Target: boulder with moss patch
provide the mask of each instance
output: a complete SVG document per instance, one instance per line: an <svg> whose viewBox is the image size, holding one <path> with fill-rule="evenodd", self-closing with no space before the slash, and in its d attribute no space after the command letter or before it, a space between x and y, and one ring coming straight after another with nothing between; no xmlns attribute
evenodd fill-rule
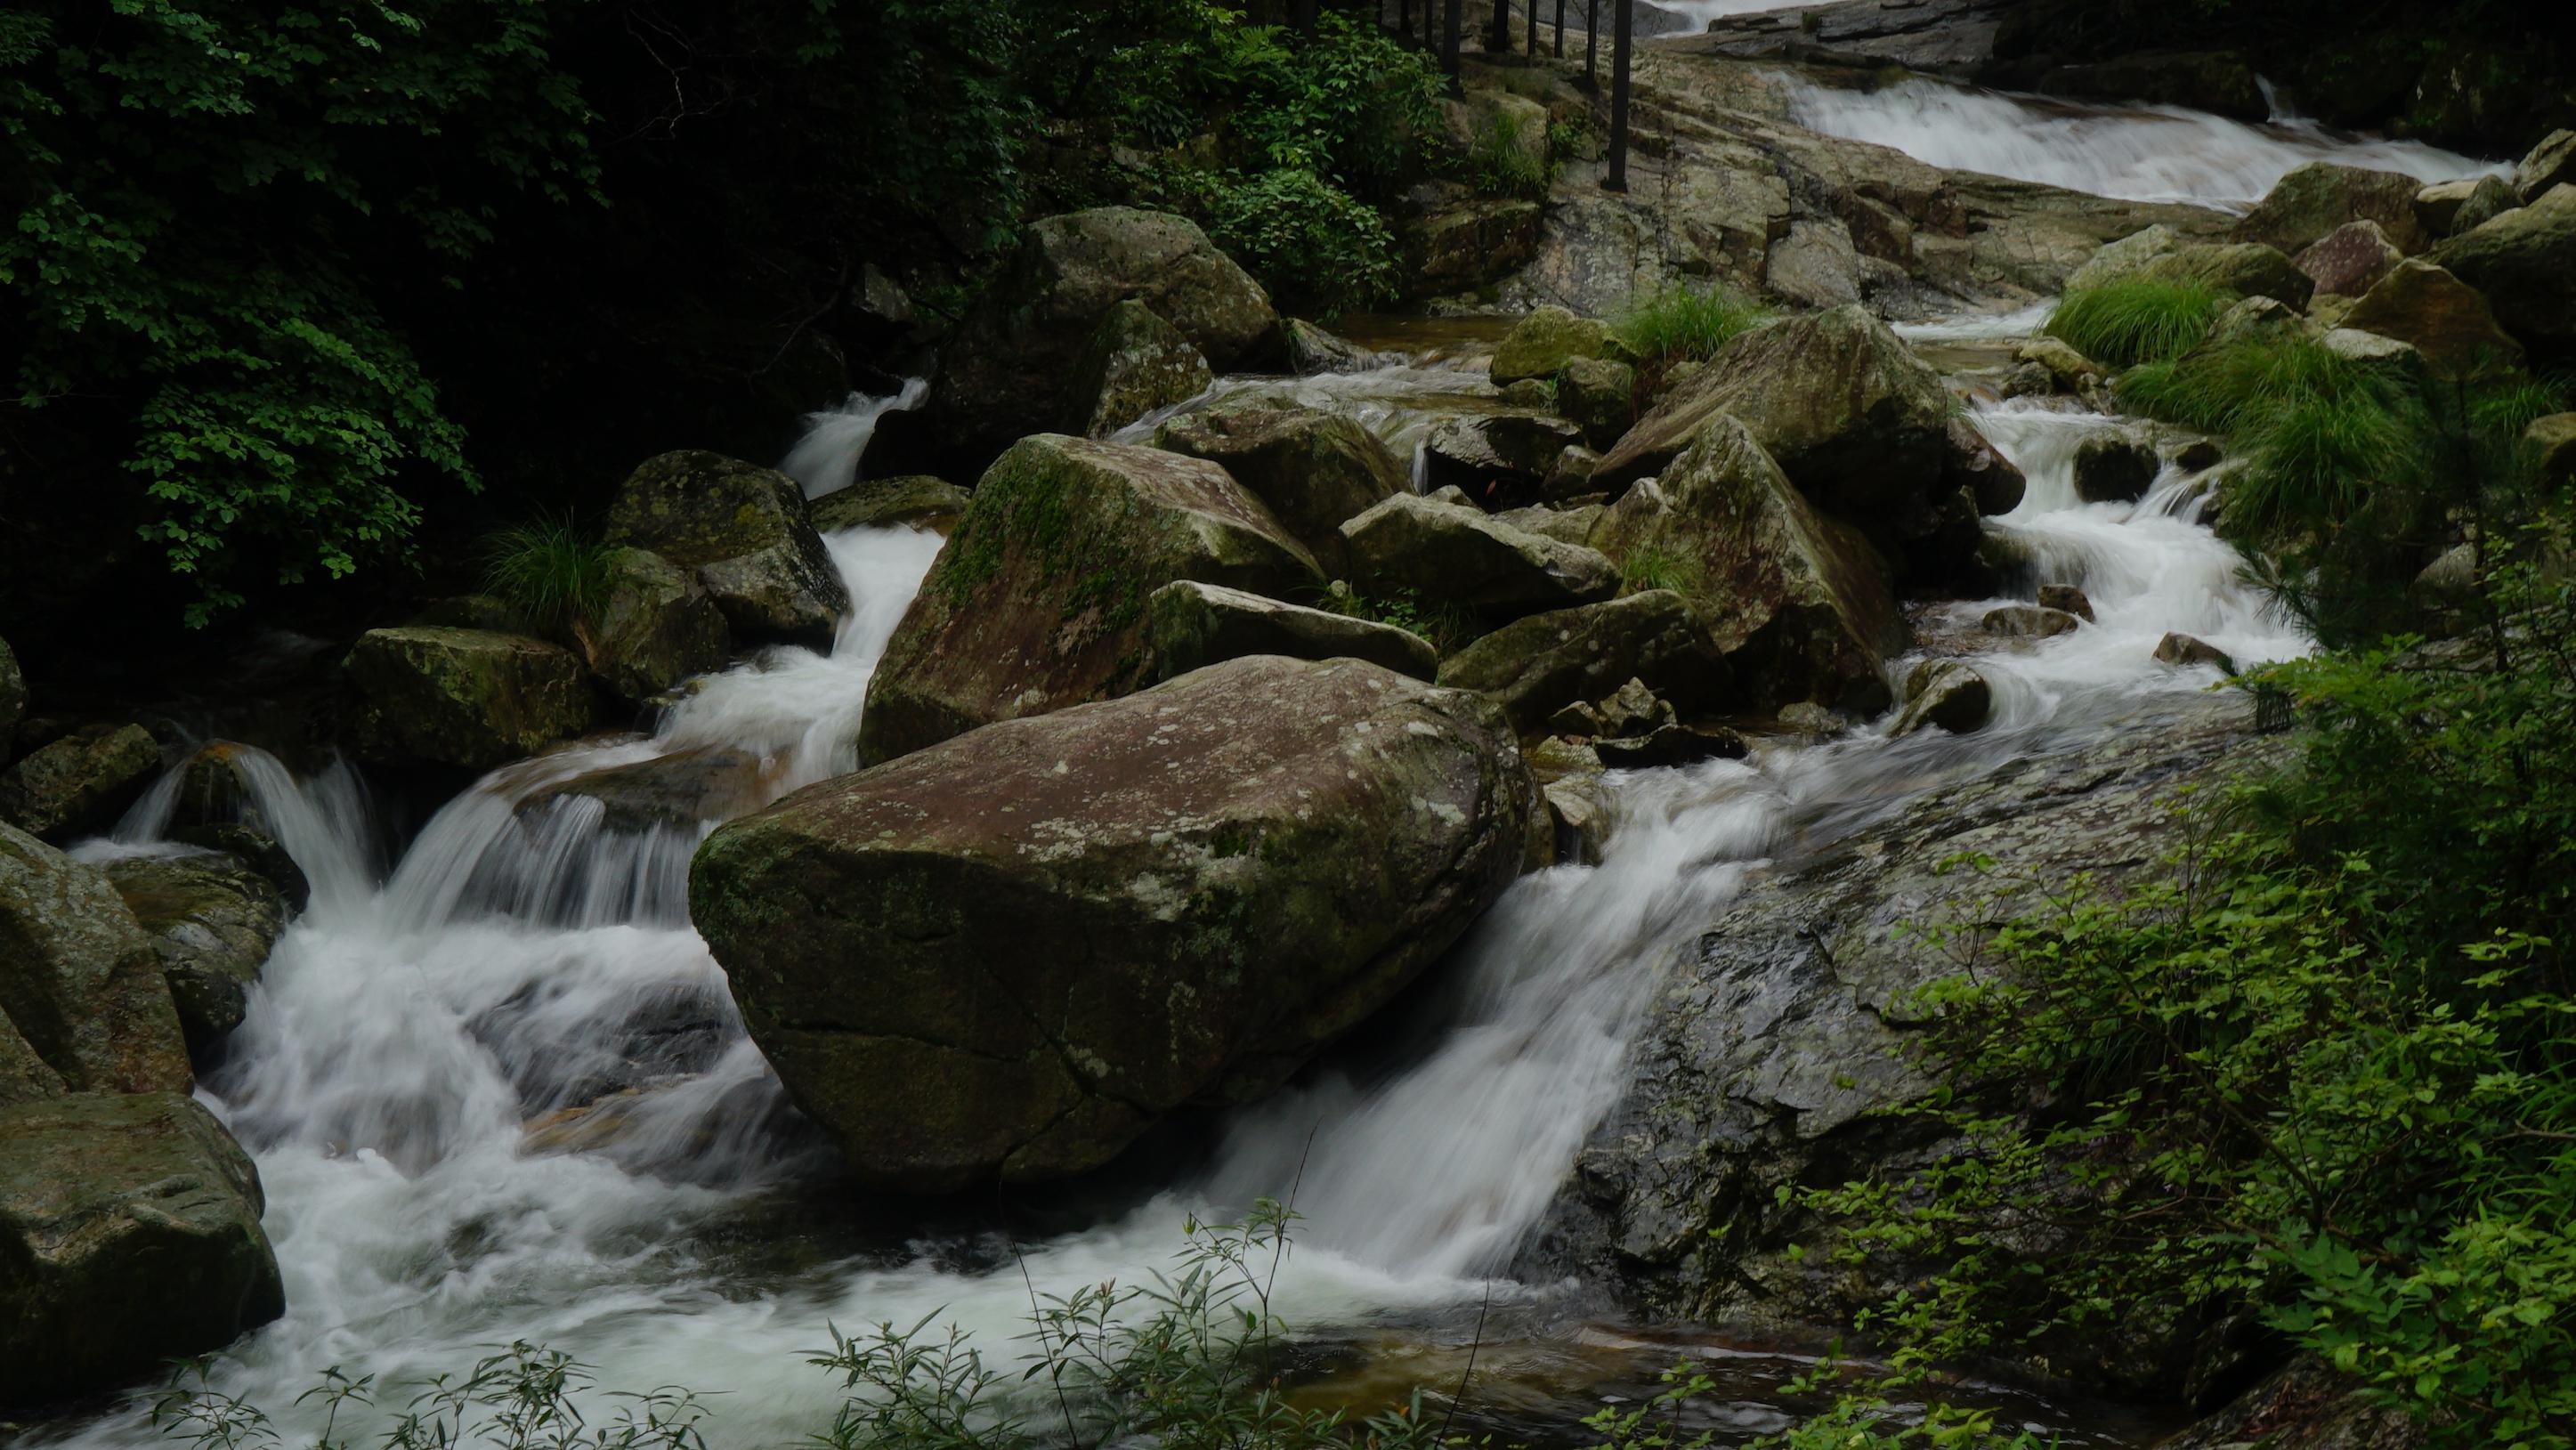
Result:
<svg viewBox="0 0 2576 1450"><path fill-rule="evenodd" d="M2361 220L2339 227L2297 254L2293 264L2315 281L2318 295L2360 296L2405 257L2403 251L2394 245L2375 221Z"/></svg>
<svg viewBox="0 0 2576 1450"><path fill-rule="evenodd" d="M559 646L524 636L472 629L409 626L372 630L358 637L343 665L360 701L354 740L363 758L390 764L437 764L483 770L536 753L552 743L585 732L593 722L593 698L582 662Z"/></svg>
<svg viewBox="0 0 2576 1450"><path fill-rule="evenodd" d="M31 751L0 776L0 819L39 835L58 837L105 830L141 795L161 769L161 749L151 735L139 725L98 723L79 727Z"/></svg>
<svg viewBox="0 0 2576 1450"><path fill-rule="evenodd" d="M930 1192L1058 1178L1102 1165L1163 1116L1186 1106L1244 1103L1272 1091L1320 1046L1360 1022L1446 950L1521 870L1547 820L1508 723L1490 702L1346 658L1316 664L1263 655L1205 668L1143 693L975 731L871 770L811 787L713 834L691 869L692 918L726 969L749 1030L799 1105L837 1139L857 1176L881 1188Z"/></svg>
<svg viewBox="0 0 2576 1450"><path fill-rule="evenodd" d="M1516 728L1525 734L1539 730L1564 706L1601 699L1627 680L1638 680L1657 696L1693 711L1722 709L1733 702L1733 675L1716 641L1718 630L1699 605L1679 590L1659 587L1603 602L1529 616L1479 638L1441 663L1441 684L1485 693L1498 700Z"/></svg>
<svg viewBox="0 0 2576 1450"><path fill-rule="evenodd" d="M590 669L612 692L629 701L641 701L662 694L688 678L723 667L731 653L731 636L724 614L690 572L647 550L620 546L608 555L606 597L582 642Z"/></svg>
<svg viewBox="0 0 2576 1450"><path fill-rule="evenodd" d="M285 1310L281 1274L260 1222L264 1203L255 1167L212 1114L180 1092L152 1092L133 1095L73 1094L0 1108L0 1409L56 1401L156 1380L168 1373L168 1360L217 1351Z"/></svg>
<svg viewBox="0 0 2576 1450"><path fill-rule="evenodd" d="M1258 407L1201 413L1173 420L1157 431L1157 446L1218 464L1242 487L1264 503L1328 572L1337 575L1346 571L1340 525L1387 498L1410 490L1407 469L1387 445L1351 416L1299 408Z"/></svg>
<svg viewBox="0 0 2576 1450"><path fill-rule="evenodd" d="M1222 661L1256 655L1271 655L1310 660L1356 658L1416 679L1430 680L1439 670L1437 649L1419 635L1394 625L1294 604L1221 586L1181 579L1156 590L1150 602L1149 636L1157 679L1169 679Z"/></svg>
<svg viewBox="0 0 2576 1450"><path fill-rule="evenodd" d="M1493 355L1490 370L1492 381L1499 387L1523 380L1544 380L1557 376L1569 363L1579 359L1617 359L1624 351L1606 324L1552 304L1535 308L1514 326Z"/></svg>
<svg viewBox="0 0 2576 1450"><path fill-rule="evenodd" d="M2523 363L2523 348L2503 329L2485 297L2438 265L2419 259L2400 263L2359 299L2342 323L2343 328L2389 338L2412 347L2435 373L2448 378L2517 371Z"/></svg>
<svg viewBox="0 0 2576 1450"><path fill-rule="evenodd" d="M2377 222L2393 245L2408 255L2423 248L2428 240L2418 220L2415 203L2424 183L2406 174L2315 160L2290 170L2234 228L2235 240L2264 245L2293 256L2340 228L2355 221Z"/></svg>
<svg viewBox="0 0 2576 1450"><path fill-rule="evenodd" d="M1076 361L1069 395L1081 416L1079 432L1102 438L1156 411L1185 401L1208 388L1214 377L1206 359L1181 332L1140 300L1130 299L1114 305L1096 327Z"/></svg>
<svg viewBox="0 0 2576 1450"><path fill-rule="evenodd" d="M858 741L862 761L887 761L977 727L1126 693L1151 682L1146 606L1155 589L1185 578L1277 596L1319 584L1314 558L1269 508L1213 463L1158 449L1042 434L1015 444L981 479L969 508L892 635L869 689Z"/></svg>
<svg viewBox="0 0 2576 1450"><path fill-rule="evenodd" d="M249 993L286 925L286 905L279 888L238 858L218 853L175 857L138 857L109 862L103 870L154 947L190 1051L201 1060L211 1054L244 1018Z"/></svg>
<svg viewBox="0 0 2576 1450"><path fill-rule="evenodd" d="M0 825L0 1009L51 1072L70 1090L108 1092L188 1091L193 1080L180 1022L153 946L105 874L15 829Z"/></svg>
<svg viewBox="0 0 2576 1450"><path fill-rule="evenodd" d="M2429 257L2486 298L2498 320L2517 338L2534 348L2563 350L2576 345L2576 185L2561 185L2521 208L2505 213L2437 247Z"/></svg>
<svg viewBox="0 0 2576 1450"><path fill-rule="evenodd" d="M1636 486L1611 509L1596 534L1604 551L1632 566L1648 554L1679 562L1680 589L1701 603L1746 703L1762 709L1802 700L1858 711L1874 710L1885 702L1884 663L1906 639L1882 561L1859 532L1816 511L1739 419L1720 413L1704 425L1696 441L1652 482Z"/></svg>
<svg viewBox="0 0 2576 1450"><path fill-rule="evenodd" d="M2315 282L2278 249L2266 244L2243 242L2228 244L2200 244L2183 246L2138 268L2134 279L2144 282L2199 285L2233 293L2242 298L2267 297L2295 310L2304 310L2315 292Z"/></svg>
<svg viewBox="0 0 2576 1450"><path fill-rule="evenodd" d="M807 516L817 532L827 534L854 528L912 527L932 529L946 536L970 502L968 491L931 475L906 475L881 479L861 480L807 502Z"/></svg>
<svg viewBox="0 0 2576 1450"><path fill-rule="evenodd" d="M684 449L647 460L622 485L607 517L606 541L643 548L694 572L738 636L751 640L784 640L827 648L848 598L835 566L807 517L801 486L782 473L705 451Z"/></svg>
<svg viewBox="0 0 2576 1450"><path fill-rule="evenodd" d="M1405 494L1390 498L1345 524L1342 531L1358 582L1383 595L1411 591L1426 599L1454 604L1493 620L1608 598L1618 593L1622 578L1612 561L1594 549L1522 530L1473 506Z"/></svg>

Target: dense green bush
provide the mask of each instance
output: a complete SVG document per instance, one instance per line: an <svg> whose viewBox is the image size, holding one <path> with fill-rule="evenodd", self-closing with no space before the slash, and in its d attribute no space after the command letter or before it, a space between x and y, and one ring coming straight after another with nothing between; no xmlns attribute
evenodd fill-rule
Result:
<svg viewBox="0 0 2576 1450"><path fill-rule="evenodd" d="M1254 173L1184 172L1173 178L1173 186L1202 220L1212 240L1255 276L1283 308L1325 317L1391 300L1398 291L1397 244L1383 216L1309 170L1280 168Z"/></svg>

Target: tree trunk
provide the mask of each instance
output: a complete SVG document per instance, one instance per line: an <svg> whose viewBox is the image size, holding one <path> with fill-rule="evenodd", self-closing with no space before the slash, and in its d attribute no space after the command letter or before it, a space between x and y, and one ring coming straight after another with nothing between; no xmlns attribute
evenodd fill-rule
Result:
<svg viewBox="0 0 2576 1450"><path fill-rule="evenodd" d="M1603 183L1605 189L1623 192L1627 189L1627 165L1630 117L1630 76L1633 0L1613 0L1615 7L1610 150L1607 175Z"/></svg>

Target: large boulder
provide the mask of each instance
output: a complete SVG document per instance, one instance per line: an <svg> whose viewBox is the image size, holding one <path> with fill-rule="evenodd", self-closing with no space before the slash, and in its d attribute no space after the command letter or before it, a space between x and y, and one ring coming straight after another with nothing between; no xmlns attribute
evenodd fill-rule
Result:
<svg viewBox="0 0 2576 1450"><path fill-rule="evenodd" d="M2185 245L2140 267L2132 276L2145 282L2196 283L2250 298L2267 297L2294 309L2304 310L2315 291L2315 282L2279 249L2262 243L2242 243Z"/></svg>
<svg viewBox="0 0 2576 1450"><path fill-rule="evenodd" d="M2365 220L2377 223L2399 250L2412 255L2428 243L2414 206L2424 183L2403 173L2357 168L2319 160L2290 170L2234 229L2235 240L2261 244L2294 256L2347 223Z"/></svg>
<svg viewBox="0 0 2576 1450"><path fill-rule="evenodd" d="M1715 710L1732 702L1732 673L1717 645L1713 623L1689 597L1673 589L1653 589L1598 603L1529 616L1479 638L1440 664L1441 684L1494 696L1518 731L1533 734L1564 706L1602 699L1633 678L1659 697L1691 710Z"/></svg>
<svg viewBox="0 0 2576 1450"><path fill-rule="evenodd" d="M1155 589L1181 578L1276 596L1316 584L1315 560L1270 510L1215 464L1152 448L1040 434L1013 445L981 479L969 508L892 635L869 689L858 744L863 761L885 761L979 726L1125 693L1150 682L1146 604Z"/></svg>
<svg viewBox="0 0 2576 1450"><path fill-rule="evenodd" d="M1710 419L1724 412L1740 420L1786 475L1820 507L1855 521L1884 514L1936 487L1947 455L1952 402L1939 376L1873 315L1856 306L1778 322L1740 336L1719 353L1705 372L1661 401L1607 453L1593 474L1594 485L1611 491L1657 472L1694 443Z"/></svg>
<svg viewBox="0 0 2576 1450"><path fill-rule="evenodd" d="M1619 591L1622 576L1610 559L1593 549L1520 529L1472 506L1406 494L1387 499L1342 527L1357 582L1378 593L1413 591L1424 599L1457 604L1489 618L1505 618L1609 598Z"/></svg>
<svg viewBox="0 0 2576 1450"><path fill-rule="evenodd" d="M259 1221L265 1203L253 1163L210 1112L179 1092L127 1095L81 1093L0 1108L0 1409L60 1401L163 1377L171 1359L211 1352L284 1312L279 1266Z"/></svg>
<svg viewBox="0 0 2576 1450"><path fill-rule="evenodd" d="M622 485L607 517L606 541L643 548L696 573L738 636L753 640L784 640L827 648L848 598L838 572L807 516L801 487L785 474L706 451L683 450L647 459Z"/></svg>
<svg viewBox="0 0 2576 1450"><path fill-rule="evenodd" d="M155 949L107 877L98 868L77 862L23 832L0 824L0 1008L43 1062L73 1091L119 1092L188 1091L193 1080L181 1025Z"/></svg>
<svg viewBox="0 0 2576 1450"><path fill-rule="evenodd" d="M1092 437L1104 437L1156 411L1183 402L1208 388L1214 377L1206 359L1180 331L1141 301L1131 299L1115 304L1097 325L1076 363L1069 396L1075 410L1081 414L1078 431Z"/></svg>
<svg viewBox="0 0 2576 1450"><path fill-rule="evenodd" d="M2102 246L2067 278L2063 289L2069 293L2087 290L2132 277L2154 261L2180 250L2190 241L2171 226L2158 223Z"/></svg>
<svg viewBox="0 0 2576 1450"><path fill-rule="evenodd" d="M624 699L637 702L662 694L688 678L723 667L731 652L731 639L725 615L692 573L647 550L620 546L608 556L608 595L582 642L590 669L609 689Z"/></svg>
<svg viewBox="0 0 2576 1450"><path fill-rule="evenodd" d="M1507 721L1481 696L1429 686L1359 661L1302 662L1267 656L1229 661L1122 699L991 726L880 767L811 787L713 834L691 870L692 918L725 968L749 1030L798 1104L835 1137L861 1180L898 1191L939 1191L1058 1178L1103 1164L1162 1116L1185 1105L1243 1103L1271 1091L1324 1043L1364 1019L1446 949L1519 872L1546 815Z"/></svg>
<svg viewBox="0 0 2576 1450"><path fill-rule="evenodd" d="M1738 419L1721 413L1704 425L1697 440L1652 483L1633 487L1606 515L1596 536L1604 550L1634 569L1649 555L1679 577L1681 590L1701 602L1745 701L1762 709L1804 700L1864 712L1886 703L1885 659L1903 645L1905 634L1879 557L1858 531L1818 513Z"/></svg>
<svg viewBox="0 0 2576 1450"><path fill-rule="evenodd" d="M2436 248L2430 258L2485 296L2497 316L2515 336L2534 348L2561 352L2576 344L2576 185L2560 185L2526 206L2502 214Z"/></svg>
<svg viewBox="0 0 2576 1450"><path fill-rule="evenodd" d="M883 479L863 480L807 501L807 515L816 531L826 534L854 528L912 527L933 529L945 536L971 501L967 491L934 476L908 475Z"/></svg>
<svg viewBox="0 0 2576 1450"><path fill-rule="evenodd" d="M1490 367L1491 380L1499 387L1521 380L1551 379L1575 359L1615 359L1622 351L1604 322L1577 316L1566 308L1547 304L1533 310L1517 323L1494 353Z"/></svg>
<svg viewBox="0 0 2576 1450"><path fill-rule="evenodd" d="M530 755L554 742L587 731L593 720L593 700L582 662L558 646L525 636L465 628L409 626L372 630L358 637L343 665L361 703L354 736L361 756L386 763L427 763L483 770Z"/></svg>
<svg viewBox="0 0 2576 1450"><path fill-rule="evenodd" d="M970 311L946 346L927 412L932 425L958 464L978 467L1024 435L1042 431L1085 432L1092 397L1080 396L1078 362L1106 316L1122 302L1140 302L1218 371L1231 369L1277 338L1278 318L1265 291L1194 224L1172 214L1110 206L1045 219L1031 225L1008 266Z"/></svg>
<svg viewBox="0 0 2576 1450"><path fill-rule="evenodd" d="M2426 186L2416 197L2416 215L2428 237L2438 240L2472 229L2521 203L2509 181L2489 174Z"/></svg>
<svg viewBox="0 0 2576 1450"><path fill-rule="evenodd" d="M149 732L137 725L96 724L80 727L34 750L0 776L0 819L36 834L54 837L104 830L139 796L161 769L161 749Z"/></svg>
<svg viewBox="0 0 2576 1450"><path fill-rule="evenodd" d="M1410 490L1406 466L1388 446L1353 417L1304 409L1263 407L1195 414L1174 420L1157 431L1157 446L1218 464L1242 487L1264 503L1330 574L1346 572L1340 525L1385 499Z"/></svg>
<svg viewBox="0 0 2576 1450"><path fill-rule="evenodd" d="M2390 241L2378 223L2363 219L2338 228L2297 254L2293 264L2315 282L2318 295L2360 296L2404 258L2404 253Z"/></svg>
<svg viewBox="0 0 2576 1450"><path fill-rule="evenodd" d="M1417 679L1432 679L1440 667L1437 649L1420 636L1394 625L1297 605L1221 586L1180 579L1156 591L1149 603L1149 640L1157 679L1168 679L1221 661L1255 655L1273 655L1312 660L1347 658L1362 660Z"/></svg>
<svg viewBox="0 0 2576 1450"><path fill-rule="evenodd" d="M106 876L154 946L190 1052L202 1060L244 1019L248 996L286 924L286 905L279 888L237 857L221 854L125 858L104 865Z"/></svg>
<svg viewBox="0 0 2576 1450"><path fill-rule="evenodd" d="M1922 796L1888 819L1759 875L1707 930L1687 937L1628 1055L1624 1096L1594 1131L1515 1272L1545 1279L1577 1276L1658 1317L1725 1323L1753 1331L1830 1339L1907 1282L1881 1259L1855 1264L1837 1222L1811 1210L1796 1190L1869 1177L1892 1182L1956 1144L1945 1124L1905 1113L1941 1091L1923 1043L1919 991L1961 971L1956 953L1921 928L2046 914L2050 894L2081 873L2112 891L2158 869L2194 825L2180 788L2223 779L2267 760L2242 697L2190 696L2153 705L2109 738L2079 751L2030 758ZM2165 1325L2136 1314L2103 1337L2057 1336L2033 1348L2039 1372L2169 1395L2201 1341L2200 1324ZM1970 854L1992 858L1994 873L1959 872L1949 864ZM2006 1242L2027 1225L1993 1224Z"/></svg>
<svg viewBox="0 0 2576 1450"><path fill-rule="evenodd" d="M2441 267L2421 259L2402 262L2363 295L2342 322L2342 327L2396 340L2413 347L2436 373L2450 378L2518 369L2524 360L2522 347L2502 328L2484 296Z"/></svg>
<svg viewBox="0 0 2576 1450"><path fill-rule="evenodd" d="M2576 131L2562 130L2551 133L2517 164L2511 182L2516 198L2526 204L2537 200L2559 185L2576 183Z"/></svg>
<svg viewBox="0 0 2576 1450"><path fill-rule="evenodd" d="M1538 491L1566 449L1585 442L1584 430L1565 418L1533 413L1499 413L1451 419L1437 427L1424 443L1425 474L1431 488L1457 486L1479 501L1524 498Z"/></svg>

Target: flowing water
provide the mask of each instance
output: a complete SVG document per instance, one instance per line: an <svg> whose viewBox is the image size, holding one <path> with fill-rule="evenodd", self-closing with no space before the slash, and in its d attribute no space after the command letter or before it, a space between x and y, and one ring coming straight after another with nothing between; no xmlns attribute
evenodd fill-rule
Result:
<svg viewBox="0 0 2576 1450"><path fill-rule="evenodd" d="M1988 91L1922 76L1864 91L1831 87L1800 79L1788 80L1792 119L1823 134L1888 146L1935 166L1986 173L2127 200L2192 203L2232 212L2248 211L2290 169L2317 160L2400 172L2430 183L2508 170L2415 141L2385 141L2341 136L2309 120L2277 112L2267 124L2248 124L2174 106L2082 104Z"/></svg>

